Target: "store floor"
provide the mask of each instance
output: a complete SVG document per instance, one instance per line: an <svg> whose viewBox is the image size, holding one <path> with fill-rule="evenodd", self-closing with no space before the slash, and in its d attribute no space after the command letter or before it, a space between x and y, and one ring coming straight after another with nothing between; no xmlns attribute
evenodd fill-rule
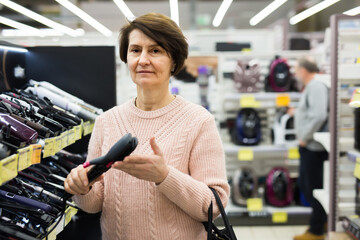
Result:
<svg viewBox="0 0 360 240"><path fill-rule="evenodd" d="M234 229L236 235L238 240L292 240L295 235L301 234L305 232L307 228L307 226L260 226L248 227L250 226L241 227L235 226Z"/></svg>

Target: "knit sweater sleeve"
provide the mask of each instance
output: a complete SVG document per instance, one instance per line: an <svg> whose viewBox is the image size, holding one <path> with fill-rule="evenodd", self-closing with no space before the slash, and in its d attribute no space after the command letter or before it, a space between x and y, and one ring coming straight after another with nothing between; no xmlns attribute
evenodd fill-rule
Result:
<svg viewBox="0 0 360 240"><path fill-rule="evenodd" d="M214 198L213 194L209 188L210 187L214 188L219 195L225 207L229 196L229 186L227 182L224 153L222 143L213 117L211 116L201 124L198 134L191 148L189 163L189 169L190 175L184 173L171 166L168 175L162 183L157 186L159 191L178 206L189 215L197 221L207 221L207 214L210 203ZM214 218L220 213L216 203L213 200Z"/></svg>
<svg viewBox="0 0 360 240"><path fill-rule="evenodd" d="M102 205L104 197L104 184L103 180L98 182L93 185L91 190L85 195L76 195L72 198L78 206L83 210L90 213L96 213L102 211ZM101 115L96 120L91 136L88 147L88 152L87 161L89 161L100 156L101 156L101 149L103 141L104 127L105 126L102 122Z"/></svg>

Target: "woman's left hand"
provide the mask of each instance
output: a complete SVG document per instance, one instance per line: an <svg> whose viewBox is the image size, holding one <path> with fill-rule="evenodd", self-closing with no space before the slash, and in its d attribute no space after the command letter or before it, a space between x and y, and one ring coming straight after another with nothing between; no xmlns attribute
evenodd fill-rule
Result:
<svg viewBox="0 0 360 240"><path fill-rule="evenodd" d="M170 168L166 164L161 150L155 141L155 137L150 138L150 144L152 149L154 153L153 155L132 155L128 156L122 161L117 161L111 166L116 169L121 170L137 178L153 182L160 184L167 176Z"/></svg>

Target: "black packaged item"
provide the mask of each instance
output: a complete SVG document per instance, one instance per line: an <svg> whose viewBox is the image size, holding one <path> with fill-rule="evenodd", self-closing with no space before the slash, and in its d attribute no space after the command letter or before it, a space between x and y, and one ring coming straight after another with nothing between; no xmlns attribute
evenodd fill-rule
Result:
<svg viewBox="0 0 360 240"><path fill-rule="evenodd" d="M274 60L271 62L270 66L269 73L265 80L265 90L269 92L279 92L298 91L298 89L296 85L296 81L292 74L290 70L290 66L288 65L287 60L278 56L276 56Z"/></svg>
<svg viewBox="0 0 360 240"><path fill-rule="evenodd" d="M244 168L237 169L234 173L232 180L232 186L231 191L232 189L231 197L234 204L242 206L246 206L247 202L247 199L256 197L258 186L258 181L257 177L255 173L251 168L247 168L243 167Z"/></svg>
<svg viewBox="0 0 360 240"><path fill-rule="evenodd" d="M266 181L266 199L269 205L280 207L290 205L293 199L292 187L292 183L288 169L283 167L274 167L267 176Z"/></svg>
<svg viewBox="0 0 360 240"><path fill-rule="evenodd" d="M257 60L253 59L254 60L246 61L242 60L238 60L237 63L235 70L234 75L235 86L239 92L259 92L261 89L262 85L260 81L260 67Z"/></svg>
<svg viewBox="0 0 360 240"><path fill-rule="evenodd" d="M354 148L360 151L360 108L355 108L354 113L355 118L354 131L354 140L355 138Z"/></svg>
<svg viewBox="0 0 360 240"><path fill-rule="evenodd" d="M231 131L231 134L232 140L235 144L246 145L255 145L259 143L261 139L261 121L256 110L252 108L244 108L239 111L237 117L235 121L235 125Z"/></svg>

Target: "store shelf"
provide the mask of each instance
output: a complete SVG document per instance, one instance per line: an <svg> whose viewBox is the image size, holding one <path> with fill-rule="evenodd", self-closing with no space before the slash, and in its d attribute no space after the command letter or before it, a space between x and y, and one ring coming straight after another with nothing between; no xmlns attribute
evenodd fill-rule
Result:
<svg viewBox="0 0 360 240"><path fill-rule="evenodd" d="M47 157L51 156L55 154L64 148L71 145L84 136L91 133L94 126L94 122L89 122L89 121L76 126L71 129L64 132L61 135L51 138L44 139L45 144L43 146L39 144L33 144L25 147L18 150L18 153L12 155L6 158L0 160L0 185L1 185L17 176L17 172L27 168L33 164L40 163L41 159Z"/></svg>
<svg viewBox="0 0 360 240"><path fill-rule="evenodd" d="M235 226L263 225L283 224L296 225L300 225L307 224L309 217L311 213L311 208L302 206L290 206L282 207L264 206L261 211L248 211L246 207L242 207L234 205L230 200L225 210L231 223ZM277 221L275 217L278 215L284 216L283 221ZM217 219L218 223L222 224L221 219Z"/></svg>
<svg viewBox="0 0 360 240"><path fill-rule="evenodd" d="M237 102L239 107L243 108L248 107L260 108L271 107L279 107L290 106L294 101L298 101L300 99L301 93L297 92L286 92L282 93L268 92L260 92L258 93L227 93L224 97L224 103L229 102Z"/></svg>
<svg viewBox="0 0 360 240"><path fill-rule="evenodd" d="M232 155L237 155L239 161L250 161L256 159L272 159L276 158L283 159L295 159L293 160L299 159L298 147L296 145L292 146L282 146L270 145L248 146L240 146L233 144L224 144L224 148L225 154Z"/></svg>

